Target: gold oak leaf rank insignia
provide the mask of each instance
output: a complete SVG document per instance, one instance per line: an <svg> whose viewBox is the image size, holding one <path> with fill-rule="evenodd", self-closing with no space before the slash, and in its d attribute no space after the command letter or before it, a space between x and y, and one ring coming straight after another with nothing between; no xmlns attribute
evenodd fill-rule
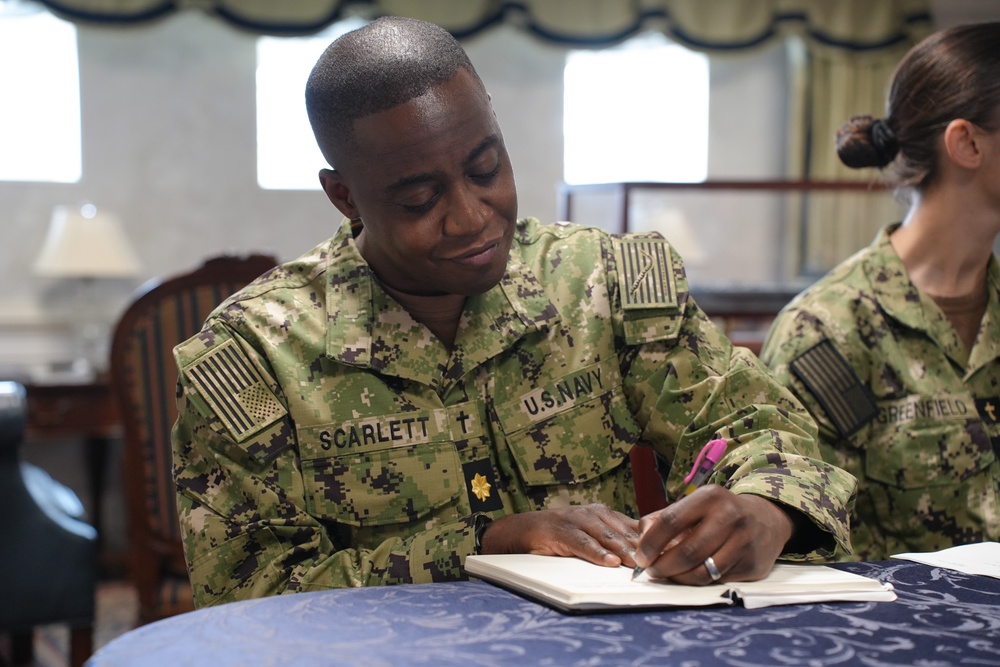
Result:
<svg viewBox="0 0 1000 667"><path fill-rule="evenodd" d="M472 512L491 512L501 509L503 505L499 495L496 491L496 484L490 458L484 458L463 464L463 475Z"/></svg>

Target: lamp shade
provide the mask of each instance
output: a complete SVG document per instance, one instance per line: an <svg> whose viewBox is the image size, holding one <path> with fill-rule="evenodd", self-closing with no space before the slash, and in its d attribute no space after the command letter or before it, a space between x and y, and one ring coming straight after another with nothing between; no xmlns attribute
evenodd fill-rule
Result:
<svg viewBox="0 0 1000 667"><path fill-rule="evenodd" d="M137 274L141 266L124 233L118 218L110 213L99 211L91 203L78 208L57 206L53 212L47 236L41 252L35 262L34 270L37 275L59 277L129 277Z"/></svg>

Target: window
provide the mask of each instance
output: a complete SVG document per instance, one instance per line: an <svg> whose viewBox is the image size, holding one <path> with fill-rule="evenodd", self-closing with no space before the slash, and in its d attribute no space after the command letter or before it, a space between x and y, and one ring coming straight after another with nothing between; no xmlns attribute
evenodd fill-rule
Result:
<svg viewBox="0 0 1000 667"><path fill-rule="evenodd" d="M257 115L257 176L259 187L266 189L303 190L319 190L318 173L320 169L328 166L316 144L305 109L304 94L307 79L312 68L326 47L339 35L362 26L366 22L359 19L348 19L337 23L318 35L302 38L260 37L257 41L256 97Z"/></svg>
<svg viewBox="0 0 1000 667"><path fill-rule="evenodd" d="M4 103L0 105L0 180L74 183L80 180L82 172L79 73L75 26L44 11L0 13L0 89Z"/></svg>
<svg viewBox="0 0 1000 667"><path fill-rule="evenodd" d="M568 55L564 75L564 179L572 184L630 181L678 182L698 182L706 179L708 158L708 138L709 70L707 57L670 42L658 33L638 37L618 47L599 51L574 51Z"/></svg>

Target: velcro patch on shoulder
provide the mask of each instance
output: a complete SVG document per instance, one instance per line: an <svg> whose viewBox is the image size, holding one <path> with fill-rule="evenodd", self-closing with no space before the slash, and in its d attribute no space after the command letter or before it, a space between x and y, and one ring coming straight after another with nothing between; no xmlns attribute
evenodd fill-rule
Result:
<svg viewBox="0 0 1000 667"><path fill-rule="evenodd" d="M285 415L287 411L263 379L257 367L248 360L234 340L230 339L210 351L184 370L186 376L212 408L237 442L241 442Z"/></svg>
<svg viewBox="0 0 1000 667"><path fill-rule="evenodd" d="M850 436L877 416L878 410L874 400L854 370L829 339L825 339L790 362L791 370L815 396L841 435L845 437Z"/></svg>
<svg viewBox="0 0 1000 667"><path fill-rule="evenodd" d="M673 307L677 307L677 297L673 277L672 265L668 243L664 239L646 238L616 238L619 277L621 282L622 309L627 310Z"/></svg>

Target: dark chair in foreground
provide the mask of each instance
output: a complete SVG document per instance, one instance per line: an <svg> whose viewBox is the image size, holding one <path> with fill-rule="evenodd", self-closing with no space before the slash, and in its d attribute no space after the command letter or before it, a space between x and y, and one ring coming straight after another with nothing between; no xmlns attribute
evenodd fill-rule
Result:
<svg viewBox="0 0 1000 667"><path fill-rule="evenodd" d="M32 660L33 629L39 625L66 624L70 626L70 666L79 667L92 654L97 572L97 531L82 519L83 507L76 495L42 470L22 460L21 449L27 416L26 391L18 382L0 382L0 510L4 515L0 528L0 634L10 635L11 661L15 664L26 664Z"/></svg>
<svg viewBox="0 0 1000 667"><path fill-rule="evenodd" d="M112 342L110 376L124 425L124 449L123 470L129 533L129 574L139 597L139 623L146 623L193 609L193 599L183 555L176 508L171 456L170 432L177 415L175 399L177 372L171 349L198 332L209 313L223 300L278 264L275 258L264 254L245 257L213 257L191 272L143 285L116 325Z"/></svg>

